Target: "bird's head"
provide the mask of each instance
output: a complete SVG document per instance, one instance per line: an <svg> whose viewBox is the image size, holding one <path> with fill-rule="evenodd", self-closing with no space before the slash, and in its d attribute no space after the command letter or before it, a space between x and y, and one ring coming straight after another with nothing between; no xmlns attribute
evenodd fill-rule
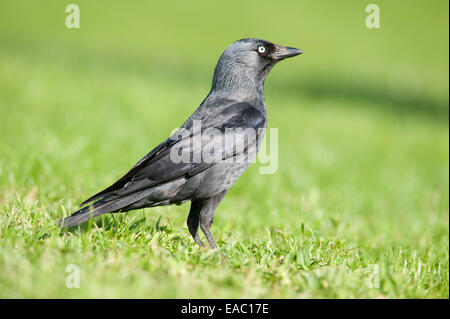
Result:
<svg viewBox="0 0 450 319"><path fill-rule="evenodd" d="M212 90L224 90L228 91L237 90L242 91L256 89L262 89L265 77L276 63L284 59L304 53L301 50L272 43L266 40L251 38L239 40L231 44L223 53L218 62L214 73Z"/></svg>

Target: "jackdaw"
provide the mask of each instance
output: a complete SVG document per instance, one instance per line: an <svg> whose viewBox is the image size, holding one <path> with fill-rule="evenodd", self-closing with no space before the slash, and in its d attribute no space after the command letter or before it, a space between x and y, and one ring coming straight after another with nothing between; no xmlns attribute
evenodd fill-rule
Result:
<svg viewBox="0 0 450 319"><path fill-rule="evenodd" d="M217 247L210 232L215 210L229 189L255 158L265 131L267 120L264 92L264 81L271 68L281 60L301 54L301 50L276 44L261 39L247 38L232 43L222 54L215 68L210 92L198 108L174 134L151 151L126 173L123 177L107 188L89 198L81 204L82 208L63 220L58 221L60 226L69 227L85 222L90 218L107 213L124 212L142 208L178 204L191 201L190 211L187 220L188 229L197 244L201 247L201 241L198 234L199 224L212 249Z"/></svg>

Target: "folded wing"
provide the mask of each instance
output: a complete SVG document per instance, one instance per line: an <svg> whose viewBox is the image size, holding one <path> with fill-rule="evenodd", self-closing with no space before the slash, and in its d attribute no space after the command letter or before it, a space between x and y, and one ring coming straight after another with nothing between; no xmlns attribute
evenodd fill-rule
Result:
<svg viewBox="0 0 450 319"><path fill-rule="evenodd" d="M118 198L169 182L184 176L189 177L200 173L220 161L229 159L248 150L252 143L258 143L258 135L265 126L266 117L249 103L226 101L215 101L216 109L213 105L198 114L194 120L190 119L173 135L154 149L143 158L128 172L111 186L89 198L82 205L90 203L97 200L104 199L109 202Z"/></svg>

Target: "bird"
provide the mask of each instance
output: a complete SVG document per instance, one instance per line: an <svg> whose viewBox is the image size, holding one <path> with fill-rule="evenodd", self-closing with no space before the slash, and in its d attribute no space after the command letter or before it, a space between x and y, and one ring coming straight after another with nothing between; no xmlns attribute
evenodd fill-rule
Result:
<svg viewBox="0 0 450 319"><path fill-rule="evenodd" d="M266 77L275 64L285 59L302 54L302 50L273 43L266 40L254 38L246 38L234 42L226 48L220 57L214 70L211 89L209 93L200 105L179 129L140 160L123 176L110 186L87 199L80 205L80 209L64 219L57 222L60 227L71 227L103 214L123 212L150 207L163 206L191 202L187 223L188 229L197 246L202 247L202 242L198 232L199 226L212 249L217 247L210 230L217 207L234 183L255 159L267 126L267 116L264 92L264 84Z"/></svg>

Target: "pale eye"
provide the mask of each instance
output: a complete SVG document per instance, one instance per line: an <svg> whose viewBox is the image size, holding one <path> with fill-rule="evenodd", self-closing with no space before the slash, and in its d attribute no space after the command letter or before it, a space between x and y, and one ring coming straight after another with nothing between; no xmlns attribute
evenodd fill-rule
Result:
<svg viewBox="0 0 450 319"><path fill-rule="evenodd" d="M259 46L257 50L258 50L258 53L265 53L266 49L264 46Z"/></svg>

